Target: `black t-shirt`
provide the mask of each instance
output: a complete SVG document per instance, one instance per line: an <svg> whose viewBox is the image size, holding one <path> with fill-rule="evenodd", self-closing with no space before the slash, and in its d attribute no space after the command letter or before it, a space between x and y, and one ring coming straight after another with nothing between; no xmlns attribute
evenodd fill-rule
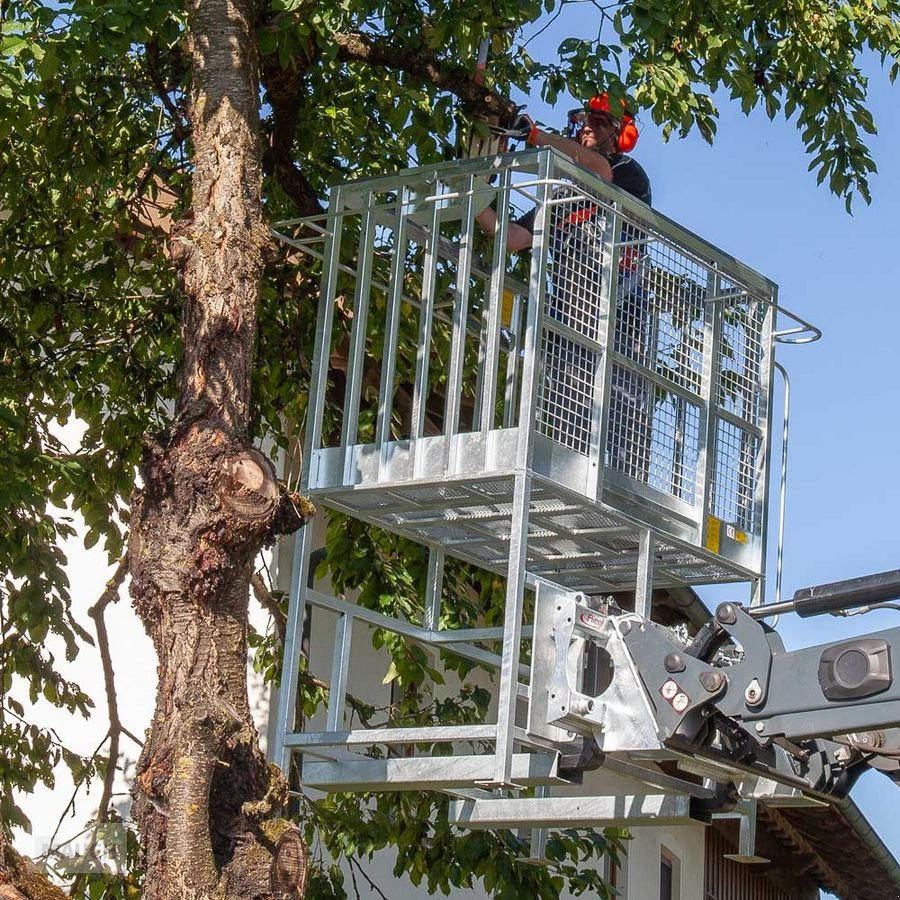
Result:
<svg viewBox="0 0 900 900"><path fill-rule="evenodd" d="M642 166L631 157L623 154L615 154L608 157L613 175L612 183L650 206L652 202L652 196L650 180ZM537 209L530 209L515 222L530 231L534 231L534 221Z"/></svg>
<svg viewBox="0 0 900 900"><path fill-rule="evenodd" d="M650 181L645 171L637 161L625 154L615 154L608 157L612 170L614 185L623 189L648 205L652 205L652 197Z"/></svg>

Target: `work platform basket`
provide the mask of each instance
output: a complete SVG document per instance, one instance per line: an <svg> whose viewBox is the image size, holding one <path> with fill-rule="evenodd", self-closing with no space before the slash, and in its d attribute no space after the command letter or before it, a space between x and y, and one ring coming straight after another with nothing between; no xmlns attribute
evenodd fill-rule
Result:
<svg viewBox="0 0 900 900"><path fill-rule="evenodd" d="M664 751L651 724L635 729L628 716L643 708L638 678L623 657L608 656L619 674L598 703L577 711L559 699L560 672L579 669L596 634L565 638L592 609L608 608L607 594L634 593L634 621L649 620L655 587L684 598L687 584L749 581L755 602L762 600L775 343L815 340L817 331L798 319L781 329L774 283L550 149L420 168L334 187L327 214L282 225L281 238L322 261L322 285L308 409L301 490L315 501L430 547L422 622L392 617L314 589L312 528L303 529L295 556L273 756L285 769L293 751L304 754L303 784L328 790L439 789L467 798L453 821L475 828L504 822L597 825L661 820L672 801L674 822L688 819L690 797L709 797L709 789L651 768L648 755ZM490 721L453 725L359 728L346 708L352 657L365 672L355 683L370 694L382 686L351 646L354 629L382 629L422 646L451 652L493 672ZM506 577L502 624L487 627L479 618L442 630L443 574L446 554ZM599 740L609 768L662 794L625 796L601 777L593 798L550 795L573 787L561 764L588 734ZM299 721L296 713L305 613L312 607L309 672L331 668L323 723ZM426 749L440 743L451 756Z"/></svg>
<svg viewBox="0 0 900 900"><path fill-rule="evenodd" d="M306 488L312 499L505 575L509 561L517 471L529 474L525 569L567 588L596 593L633 588L643 531L654 534L653 583L659 586L760 579L764 566L776 286L772 282L552 150L419 168L335 187L326 220L304 223L291 242L323 258L323 278L307 437ZM497 212L496 235L488 238L476 219L490 203ZM524 229L531 248L515 254L505 249ZM337 420L324 404L341 395L343 411Z"/></svg>

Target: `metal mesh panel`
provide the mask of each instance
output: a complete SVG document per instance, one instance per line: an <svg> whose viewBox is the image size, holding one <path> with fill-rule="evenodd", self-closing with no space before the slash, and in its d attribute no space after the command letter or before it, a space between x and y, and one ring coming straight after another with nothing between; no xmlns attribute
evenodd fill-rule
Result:
<svg viewBox="0 0 900 900"><path fill-rule="evenodd" d="M584 511L580 511L569 514L543 516L543 520L568 531L585 530L600 530L618 526L622 523L618 520L599 513Z"/></svg>
<svg viewBox="0 0 900 900"><path fill-rule="evenodd" d="M768 307L741 292L739 299L724 304L722 314L722 334L717 353L719 376L717 402L726 410L755 425L759 424L762 387L761 376L764 349L763 342L763 326ZM723 293L740 290L730 285L723 285Z"/></svg>
<svg viewBox="0 0 900 900"><path fill-rule="evenodd" d="M699 405L664 389L623 365L614 364L612 370L606 464L633 479L689 503L694 503L698 472L701 411Z"/></svg>
<svg viewBox="0 0 900 900"><path fill-rule="evenodd" d="M606 210L582 196L575 187L557 192L550 209L548 252L549 285L547 290L545 330L542 341L543 376L539 391L537 419L538 430L550 439L581 454L587 454L590 450L592 410L600 359L597 349L554 330L554 323L558 323L593 342L597 342L600 331L600 318L608 313L602 276L605 254Z"/></svg>
<svg viewBox="0 0 900 900"><path fill-rule="evenodd" d="M393 490L396 496L414 503L431 503L441 500L471 500L471 494L464 486L442 485L428 485L420 487L413 487Z"/></svg>
<svg viewBox="0 0 900 900"><path fill-rule="evenodd" d="M669 393L656 400L653 413L648 484L656 489L681 499L690 504L694 504L700 439L700 407L673 393Z"/></svg>
<svg viewBox="0 0 900 900"><path fill-rule="evenodd" d="M655 372L694 394L700 395L703 366L704 334L704 310L702 299L698 296L688 303L668 311L658 313L654 320Z"/></svg>
<svg viewBox="0 0 900 900"><path fill-rule="evenodd" d="M656 234L648 230L646 239L637 244L641 255L636 260L634 245L623 248L620 254L624 264L628 263L640 277L640 290L645 293L654 320L651 342L642 344L636 341L617 350L686 388L698 392L702 365L704 302L710 277L708 266L663 240Z"/></svg>
<svg viewBox="0 0 900 900"><path fill-rule="evenodd" d="M592 340L597 340L600 315L604 311L602 275L604 260L604 241L606 229L606 213L600 206L581 196L564 202L555 201L551 209L550 226L550 237L548 242L550 283L546 307L550 317Z"/></svg>
<svg viewBox="0 0 900 900"><path fill-rule="evenodd" d="M470 530L463 526L447 523L435 523L425 527L420 527L413 529L415 533L428 542L444 542L474 540L473 536Z"/></svg>
<svg viewBox="0 0 900 900"><path fill-rule="evenodd" d="M584 554L587 548L584 543L560 536L540 537L529 541L530 552L537 557L552 556L567 556L572 557Z"/></svg>
<svg viewBox="0 0 900 900"><path fill-rule="evenodd" d="M761 441L758 436L724 419L719 419L716 424L715 447L715 468L710 509L711 513L725 522L732 523L745 531L756 533L759 525L759 512L756 500L759 472Z"/></svg>
<svg viewBox="0 0 900 900"><path fill-rule="evenodd" d="M468 485L475 491L490 496L502 496L511 497L513 492L515 483L512 479L499 479L501 480L476 481Z"/></svg>
<svg viewBox="0 0 900 900"><path fill-rule="evenodd" d="M546 331L542 341L543 371L539 397L537 418L538 430L553 441L583 454L588 454L591 436L591 417L594 393L594 384L598 369L599 354L553 331Z"/></svg>
<svg viewBox="0 0 900 900"><path fill-rule="evenodd" d="M650 416L653 393L653 386L646 378L620 364L613 364L611 377L608 432L605 459L607 466L643 483L648 483L651 448Z"/></svg>

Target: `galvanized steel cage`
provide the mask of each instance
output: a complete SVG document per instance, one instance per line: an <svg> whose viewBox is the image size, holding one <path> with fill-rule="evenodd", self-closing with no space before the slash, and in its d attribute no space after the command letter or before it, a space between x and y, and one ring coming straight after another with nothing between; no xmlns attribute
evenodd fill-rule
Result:
<svg viewBox="0 0 900 900"><path fill-rule="evenodd" d="M546 150L424 168L338 186L333 192L326 223L307 223L290 240L323 257L323 284L306 459L311 497L492 570L507 571L514 472L525 468L531 475L526 570L570 588L593 592L620 590L634 583L642 527L656 534L654 581L659 586L761 578L766 544L766 498L776 285L559 154ZM508 235L530 209L531 252L512 254L506 248ZM489 239L476 224L476 215L492 201L498 213L497 235ZM343 391L341 421L325 420L325 398Z"/></svg>
<svg viewBox="0 0 900 900"><path fill-rule="evenodd" d="M775 341L815 339L816 331L802 322L779 333L774 283L550 149L421 168L334 187L327 215L282 226L282 239L322 260L322 286L307 420L302 489L312 500L426 544L431 550L422 623L391 618L311 589L312 530L304 528L294 565L274 756L283 767L294 749L311 758L303 781L329 789L471 788L482 800L493 790L558 784L557 762L574 736L548 719L547 691L552 639L544 621L559 597L634 591L636 612L649 619L652 589L713 582L749 581L760 601L765 563L770 422ZM496 670L495 720L487 724L355 730L345 706L354 622L392 631L408 640L453 651ZM507 576L502 627L439 628L445 553ZM325 731L297 730L295 716L305 604L336 618ZM438 742L489 745L489 753L465 756L370 757L357 751L365 746ZM660 789L697 794L703 788L639 769L639 777ZM496 233L488 237L476 221L491 202L497 211ZM509 236L522 238L523 228L532 235L526 252L509 252ZM525 584L536 588L535 619L526 621ZM558 821L579 821L579 806L564 802ZM521 643L534 639L529 667L521 664ZM516 814L544 822L546 810Z"/></svg>

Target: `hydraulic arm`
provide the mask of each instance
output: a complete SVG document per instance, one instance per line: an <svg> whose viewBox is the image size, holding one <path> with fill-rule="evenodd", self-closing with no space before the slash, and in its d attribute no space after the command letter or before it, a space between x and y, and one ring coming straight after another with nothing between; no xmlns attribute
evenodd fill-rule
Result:
<svg viewBox="0 0 900 900"><path fill-rule="evenodd" d="M556 662L548 689L548 722L589 736L600 752L653 750L666 747L760 771L787 782L826 793L844 793L867 764L900 782L900 681L894 676L892 659L900 657L900 627L790 652L763 619L777 612L794 611L807 615L883 605L900 596L900 570L802 590L787 604L749 608L731 602L719 605L711 622L685 643L668 628L608 605L597 608L583 595L556 596L552 630ZM585 678L587 659L607 673L605 679Z"/></svg>

